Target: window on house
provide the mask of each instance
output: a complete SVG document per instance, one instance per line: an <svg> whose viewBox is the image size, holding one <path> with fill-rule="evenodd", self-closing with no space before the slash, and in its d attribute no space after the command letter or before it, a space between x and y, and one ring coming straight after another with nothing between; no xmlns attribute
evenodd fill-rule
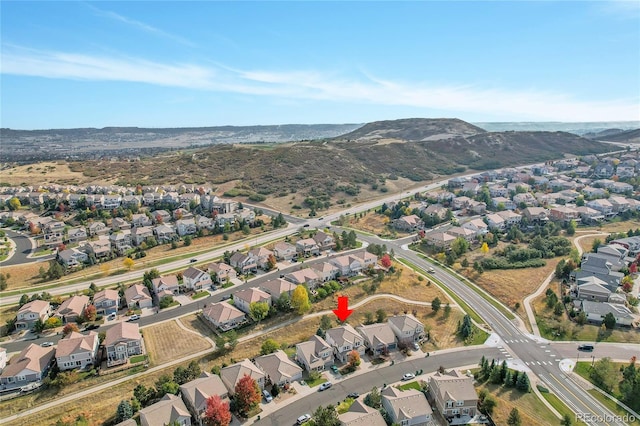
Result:
<svg viewBox="0 0 640 426"><path fill-rule="evenodd" d="M447 401L446 404L446 408L452 408L453 406L453 401Z"/></svg>
<svg viewBox="0 0 640 426"><path fill-rule="evenodd" d="M464 401L457 401L456 404L456 406L462 406L464 405Z"/></svg>

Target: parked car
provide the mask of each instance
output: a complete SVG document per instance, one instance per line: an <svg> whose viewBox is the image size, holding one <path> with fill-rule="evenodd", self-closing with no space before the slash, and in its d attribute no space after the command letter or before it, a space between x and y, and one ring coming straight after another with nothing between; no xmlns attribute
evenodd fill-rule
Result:
<svg viewBox="0 0 640 426"><path fill-rule="evenodd" d="M348 394L347 397L355 399L359 397L360 395L360 394L356 392L352 392Z"/></svg>
<svg viewBox="0 0 640 426"><path fill-rule="evenodd" d="M98 329L101 326L97 324L90 324L85 327L85 329L86 331Z"/></svg>
<svg viewBox="0 0 640 426"><path fill-rule="evenodd" d="M309 414L305 414L297 418L297 425L301 425L311 419L311 415Z"/></svg>
<svg viewBox="0 0 640 426"><path fill-rule="evenodd" d="M583 344L578 346L578 350L581 351L587 352L591 352L594 350L594 346L589 344Z"/></svg>
<svg viewBox="0 0 640 426"><path fill-rule="evenodd" d="M402 378L403 381L406 381L411 380L415 378L415 375L412 373L405 373Z"/></svg>
<svg viewBox="0 0 640 426"><path fill-rule="evenodd" d="M335 365L331 365L330 369L331 369L332 372L337 374L339 371L338 367Z"/></svg>
<svg viewBox="0 0 640 426"><path fill-rule="evenodd" d="M323 391L330 388L332 385L332 383L330 382L323 382L319 387L319 391Z"/></svg>
<svg viewBox="0 0 640 426"><path fill-rule="evenodd" d="M50 347L54 345L54 343L49 341L47 342L45 342L41 343L41 347Z"/></svg>
<svg viewBox="0 0 640 426"><path fill-rule="evenodd" d="M140 318L140 316L136 314L132 315L131 315L127 321L131 322L134 321L139 320Z"/></svg>
<svg viewBox="0 0 640 426"><path fill-rule="evenodd" d="M221 300L223 301L228 300L232 297L229 295L225 295L221 297L223 298Z"/></svg>
<svg viewBox="0 0 640 426"><path fill-rule="evenodd" d="M413 350L417 351L420 350L420 347L417 342L414 342L413 345Z"/></svg>
<svg viewBox="0 0 640 426"><path fill-rule="evenodd" d="M273 398L269 391L265 389L265 390L262 391L263 396L267 404L273 400Z"/></svg>
<svg viewBox="0 0 640 426"><path fill-rule="evenodd" d="M117 316L117 314L116 313L112 313L108 315L107 319L110 320L115 320Z"/></svg>

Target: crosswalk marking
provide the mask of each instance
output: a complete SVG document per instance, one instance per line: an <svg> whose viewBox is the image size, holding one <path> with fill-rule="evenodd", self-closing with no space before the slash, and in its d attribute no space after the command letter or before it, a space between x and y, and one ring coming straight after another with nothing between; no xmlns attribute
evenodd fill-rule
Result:
<svg viewBox="0 0 640 426"><path fill-rule="evenodd" d="M540 361L536 362L539 364L537 365L541 365L541 362Z"/></svg>

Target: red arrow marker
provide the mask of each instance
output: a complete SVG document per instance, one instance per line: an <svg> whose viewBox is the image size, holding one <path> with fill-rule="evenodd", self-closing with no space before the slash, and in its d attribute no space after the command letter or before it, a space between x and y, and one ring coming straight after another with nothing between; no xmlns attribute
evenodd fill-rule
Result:
<svg viewBox="0 0 640 426"><path fill-rule="evenodd" d="M334 313L338 318L342 323L351 315L353 311L348 308L348 296L338 296L338 309L333 310Z"/></svg>

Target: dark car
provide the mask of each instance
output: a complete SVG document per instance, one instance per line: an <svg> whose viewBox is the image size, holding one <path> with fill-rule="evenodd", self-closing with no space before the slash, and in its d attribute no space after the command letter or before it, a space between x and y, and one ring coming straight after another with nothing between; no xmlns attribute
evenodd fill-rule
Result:
<svg viewBox="0 0 640 426"><path fill-rule="evenodd" d="M347 397L355 399L359 397L360 395L360 394L356 392L352 392L348 394Z"/></svg>
<svg viewBox="0 0 640 426"><path fill-rule="evenodd" d="M578 350L581 351L587 352L591 352L594 350L594 346L588 344L578 345Z"/></svg>
<svg viewBox="0 0 640 426"><path fill-rule="evenodd" d="M223 298L221 300L223 301L228 300L232 297L229 295L225 295L221 297Z"/></svg>
<svg viewBox="0 0 640 426"><path fill-rule="evenodd" d="M191 260L190 258L190 263L196 263L198 260L196 258L192 258Z"/></svg>
<svg viewBox="0 0 640 426"><path fill-rule="evenodd" d="M85 330L89 331L90 330L94 330L99 328L101 326L97 324L90 324L85 327Z"/></svg>

